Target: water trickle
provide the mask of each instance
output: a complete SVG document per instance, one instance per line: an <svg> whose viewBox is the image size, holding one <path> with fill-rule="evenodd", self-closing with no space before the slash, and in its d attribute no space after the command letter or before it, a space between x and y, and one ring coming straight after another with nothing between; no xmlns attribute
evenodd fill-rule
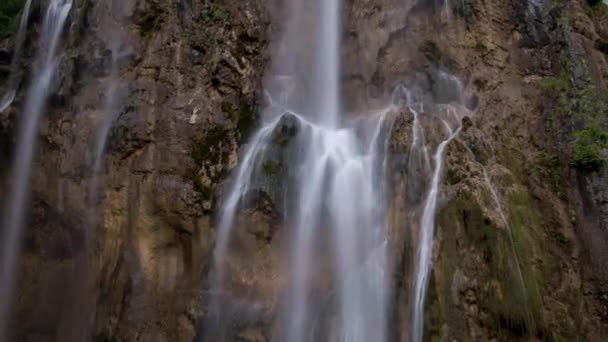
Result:
<svg viewBox="0 0 608 342"><path fill-rule="evenodd" d="M12 170L10 187L3 214L2 237L1 242L2 246L0 270L0 338L6 336L6 332L11 303L11 297L14 289L17 263L21 245L22 229L33 155L36 145L37 132L41 115L50 91L52 82L59 60L57 53L60 37L72 6L72 0L52 0L49 4L41 30L40 44L33 79L27 94L25 106L22 112L15 156Z"/></svg>
<svg viewBox="0 0 608 342"><path fill-rule="evenodd" d="M423 341L424 308L427 286L432 263L433 243L435 231L437 208L443 171L445 164L444 158L446 147L454 140L461 130L463 117L469 115L470 111L463 105L466 103L463 84L454 76L441 71L429 74L434 80L432 89L427 90L428 94L414 85L411 89L404 89L408 106L414 118L412 126L412 141L409 160L410 175L407 180L418 196L422 195L422 204L417 235L413 285L411 337L413 342ZM421 124L422 117L437 122L438 127ZM437 140L434 150L430 140ZM435 139L426 139L431 137Z"/></svg>
<svg viewBox="0 0 608 342"><path fill-rule="evenodd" d="M29 19L32 0L27 0L24 6L15 42L14 53L12 57L10 74L8 80L6 92L0 99L0 113L7 109L11 105L15 98L20 79L20 71L19 64L23 46L27 31L27 26Z"/></svg>

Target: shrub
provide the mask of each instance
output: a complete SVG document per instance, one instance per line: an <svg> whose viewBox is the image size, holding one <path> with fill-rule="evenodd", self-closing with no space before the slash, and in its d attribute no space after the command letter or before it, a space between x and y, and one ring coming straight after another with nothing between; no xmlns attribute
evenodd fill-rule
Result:
<svg viewBox="0 0 608 342"><path fill-rule="evenodd" d="M24 6L25 0L2 0L0 3L0 39L5 38L14 32L17 28L18 23L20 19L20 14Z"/></svg>
<svg viewBox="0 0 608 342"><path fill-rule="evenodd" d="M604 149L608 148L608 132L603 131L598 125L594 125L586 129L581 130L575 133L576 138L573 149L571 164L575 168L590 172L595 171L602 166L606 159L603 154Z"/></svg>

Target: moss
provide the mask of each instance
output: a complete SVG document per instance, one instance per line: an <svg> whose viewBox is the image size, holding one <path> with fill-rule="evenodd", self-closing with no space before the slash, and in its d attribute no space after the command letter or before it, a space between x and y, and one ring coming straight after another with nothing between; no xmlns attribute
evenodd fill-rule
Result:
<svg viewBox="0 0 608 342"><path fill-rule="evenodd" d="M588 77L583 86L576 87L570 79L570 72L567 64L558 77L548 78L541 84L546 91L553 95L557 103L557 114L562 117L574 116L576 126L571 135L573 139L571 146L571 152L569 164L573 167L585 172L595 171L605 164L606 159L603 155L603 151L608 148L608 133L605 128L605 123L608 118L608 99L598 87ZM556 136L561 136L560 132L552 132L558 128L552 120L545 123L548 131L556 134Z"/></svg>
<svg viewBox="0 0 608 342"><path fill-rule="evenodd" d="M586 16L593 17L599 14L602 14L608 11L608 6L605 5L602 0L587 0L587 5L588 5L585 9Z"/></svg>
<svg viewBox="0 0 608 342"><path fill-rule="evenodd" d="M297 133L297 126L293 125L285 124L279 126L275 131L273 137L273 142L277 145L281 147L286 147L295 136Z"/></svg>
<svg viewBox="0 0 608 342"><path fill-rule="evenodd" d="M482 309L487 315L485 323L500 334L499 340L525 339L530 336L544 335L547 329L544 325L544 306L542 292L545 283L546 265L545 261L550 258L545 254L541 216L526 193L514 192L506 200L507 214L511 225L507 228L499 228L486 216L479 202L469 194L461 193L440 212L439 221L442 237L438 261L435 267L435 280L437 284L437 298L432 302L440 307L442 321L450 326L450 334L460 340L467 340L467 331L461 307L453 305L452 284L455 272L460 269L469 279L477 279L481 285L476 291L476 296Z"/></svg>
<svg viewBox="0 0 608 342"><path fill-rule="evenodd" d="M229 12L223 5L219 4L211 3L202 11L200 19L203 24L209 24L223 22L227 20L229 16Z"/></svg>
<svg viewBox="0 0 608 342"><path fill-rule="evenodd" d="M281 174L282 166L280 162L273 160L267 160L262 163L261 169L262 167L262 174L267 177L272 178L277 177Z"/></svg>
<svg viewBox="0 0 608 342"><path fill-rule="evenodd" d="M562 184L561 169L561 163L559 157L556 155L542 150L537 157L535 163L531 169L531 174L538 177L541 177L548 181L553 191L561 198L565 198L565 191Z"/></svg>
<svg viewBox="0 0 608 342"><path fill-rule="evenodd" d="M588 172L597 171L605 162L607 158L603 155L603 151L608 148L608 133L601 129L599 125L595 124L585 129L583 129L575 133L576 140L573 149L571 165L576 168Z"/></svg>
<svg viewBox="0 0 608 342"><path fill-rule="evenodd" d="M8 36L12 34L17 30L21 15L25 2L25 0L2 0L0 3L0 39L6 38Z"/></svg>
<svg viewBox="0 0 608 342"><path fill-rule="evenodd" d="M221 105L222 111L228 115L235 124L238 134L239 142L244 143L251 135L255 129L258 119L257 112L251 103L243 98L236 105L229 101L224 101Z"/></svg>

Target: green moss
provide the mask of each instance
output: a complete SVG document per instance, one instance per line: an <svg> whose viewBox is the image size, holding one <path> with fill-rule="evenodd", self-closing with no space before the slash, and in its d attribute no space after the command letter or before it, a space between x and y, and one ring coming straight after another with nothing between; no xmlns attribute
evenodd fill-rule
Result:
<svg viewBox="0 0 608 342"><path fill-rule="evenodd" d="M0 39L6 38L8 36L12 34L17 30L21 15L25 2L25 0L2 0L0 3Z"/></svg>
<svg viewBox="0 0 608 342"><path fill-rule="evenodd" d="M270 178L277 177L281 174L282 166L280 162L273 160L267 160L262 163L262 171L263 175Z"/></svg>
<svg viewBox="0 0 608 342"><path fill-rule="evenodd" d="M492 326L492 330L499 332L500 340L515 340L545 334L543 292L549 257L545 254L542 218L529 196L522 192L514 192L508 196L505 206L510 223L509 227L499 227L487 217L476 199L469 195L462 193L450 202L440 214L439 219L442 237L438 261L435 267L435 280L437 284L437 298L431 301L439 308L442 323L447 323L450 328L450 334L459 340L467 340L468 333L461 309L453 304L452 284L455 272L460 269L469 279L476 279L481 285L476 295L482 310L488 315L485 324Z"/></svg>
<svg viewBox="0 0 608 342"><path fill-rule="evenodd" d="M552 77L547 77L541 81L541 87L546 90L551 91L559 92L563 92L567 90L571 87L571 82L569 74L566 70L562 70L562 71L558 76Z"/></svg>
<svg viewBox="0 0 608 342"><path fill-rule="evenodd" d="M222 102L221 107L223 112L227 114L236 125L239 141L241 143L245 142L250 137L254 130L258 121L258 117L257 112L253 106L247 100L243 99L236 105L231 102L227 101Z"/></svg>
<svg viewBox="0 0 608 342"><path fill-rule="evenodd" d="M593 17L597 15L602 14L608 11L608 6L605 5L602 1L603 0L587 0L587 5L588 5L585 9L586 16Z"/></svg>
<svg viewBox="0 0 608 342"><path fill-rule="evenodd" d="M295 136L297 133L297 127L294 125L280 125L275 131L273 137L273 142L277 145L281 147L286 147Z"/></svg>
<svg viewBox="0 0 608 342"><path fill-rule="evenodd" d="M561 198L565 198L565 191L562 184L561 169L561 163L558 156L542 150L537 157L535 163L531 169L531 174L538 177L541 177L548 181L553 191Z"/></svg>
<svg viewBox="0 0 608 342"><path fill-rule="evenodd" d="M573 139L569 164L573 167L586 172L596 171L607 161L602 152L608 148L608 133L605 128L605 123L608 118L608 97L588 78L582 87L577 88L569 79L570 72L567 64L558 77L547 78L542 84L544 89L550 92L557 100L557 113L563 117L574 116L578 127L572 133ZM552 132L557 129L555 123L552 121L547 123L546 129L560 137L560 132Z"/></svg>
<svg viewBox="0 0 608 342"><path fill-rule="evenodd" d="M209 24L223 22L227 20L229 16L229 12L223 5L219 4L211 3L202 11L200 19L203 24Z"/></svg>

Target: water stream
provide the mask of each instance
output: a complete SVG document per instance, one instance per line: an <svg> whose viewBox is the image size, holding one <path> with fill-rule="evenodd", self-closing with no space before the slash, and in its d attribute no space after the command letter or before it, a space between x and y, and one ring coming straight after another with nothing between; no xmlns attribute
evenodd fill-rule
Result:
<svg viewBox="0 0 608 342"><path fill-rule="evenodd" d="M18 258L21 248L22 228L30 178L40 119L50 91L55 72L60 60L57 54L61 35L72 5L72 0L51 0L45 15L41 31L40 45L31 84L26 96L26 100L20 121L15 158L12 168L10 187L3 212L0 269L0 338L6 336L12 294L14 290Z"/></svg>

